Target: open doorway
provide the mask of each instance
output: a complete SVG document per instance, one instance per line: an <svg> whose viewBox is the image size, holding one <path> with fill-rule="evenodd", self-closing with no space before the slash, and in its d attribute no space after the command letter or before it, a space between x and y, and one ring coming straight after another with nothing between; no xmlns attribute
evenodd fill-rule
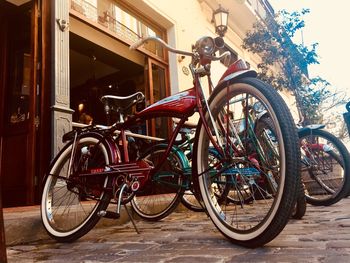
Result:
<svg viewBox="0 0 350 263"><path fill-rule="evenodd" d="M167 67L145 55L143 55L144 66L123 56L109 50L78 35L71 32L70 35L70 106L74 110L73 117L73 122L85 124L107 124L107 119L105 115L103 106L99 99L104 95L128 96L140 90L145 96L145 101L144 105L139 105L130 110L129 114L133 114L136 111L142 110L145 106L153 103L169 95L167 82ZM165 138L168 136L169 122L168 118L160 118L155 120L146 122L132 130L134 132Z"/></svg>
<svg viewBox="0 0 350 263"><path fill-rule="evenodd" d="M106 124L106 119L100 99L103 95L127 96L139 91L146 93L145 86L144 67L108 50L77 35L70 33L70 66L71 108L75 111L73 115L73 122L88 124Z"/></svg>

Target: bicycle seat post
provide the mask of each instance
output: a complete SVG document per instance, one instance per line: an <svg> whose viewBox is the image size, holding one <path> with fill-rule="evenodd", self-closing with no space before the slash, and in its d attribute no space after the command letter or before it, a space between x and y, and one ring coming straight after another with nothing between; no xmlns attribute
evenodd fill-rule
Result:
<svg viewBox="0 0 350 263"><path fill-rule="evenodd" d="M110 114L111 112L110 113L111 110L109 105L107 104L109 103L105 103L104 108L104 112L105 110L107 124L108 126L111 125L111 118Z"/></svg>

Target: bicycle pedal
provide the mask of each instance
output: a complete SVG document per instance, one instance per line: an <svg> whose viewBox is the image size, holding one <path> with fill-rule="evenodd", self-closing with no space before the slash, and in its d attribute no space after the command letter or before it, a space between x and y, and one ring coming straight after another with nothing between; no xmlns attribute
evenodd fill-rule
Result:
<svg viewBox="0 0 350 263"><path fill-rule="evenodd" d="M98 216L111 219L118 219L120 218L120 214L119 213L108 211L102 210L98 212Z"/></svg>

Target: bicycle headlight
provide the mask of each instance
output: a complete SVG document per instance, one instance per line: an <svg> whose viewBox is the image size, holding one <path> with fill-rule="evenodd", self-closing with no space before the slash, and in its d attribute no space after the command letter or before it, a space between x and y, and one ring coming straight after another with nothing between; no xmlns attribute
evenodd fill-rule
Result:
<svg viewBox="0 0 350 263"><path fill-rule="evenodd" d="M215 43L213 39L214 38L208 37L201 37L196 43L195 47L199 54L206 56L211 56L215 51Z"/></svg>

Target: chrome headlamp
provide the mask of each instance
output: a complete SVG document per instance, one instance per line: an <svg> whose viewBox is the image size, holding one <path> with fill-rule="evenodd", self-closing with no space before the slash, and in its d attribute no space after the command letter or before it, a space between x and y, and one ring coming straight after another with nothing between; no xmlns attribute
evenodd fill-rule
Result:
<svg viewBox="0 0 350 263"><path fill-rule="evenodd" d="M211 37L202 37L196 42L195 47L197 51L200 55L208 56L212 56L215 51L216 46L215 45L214 39Z"/></svg>

